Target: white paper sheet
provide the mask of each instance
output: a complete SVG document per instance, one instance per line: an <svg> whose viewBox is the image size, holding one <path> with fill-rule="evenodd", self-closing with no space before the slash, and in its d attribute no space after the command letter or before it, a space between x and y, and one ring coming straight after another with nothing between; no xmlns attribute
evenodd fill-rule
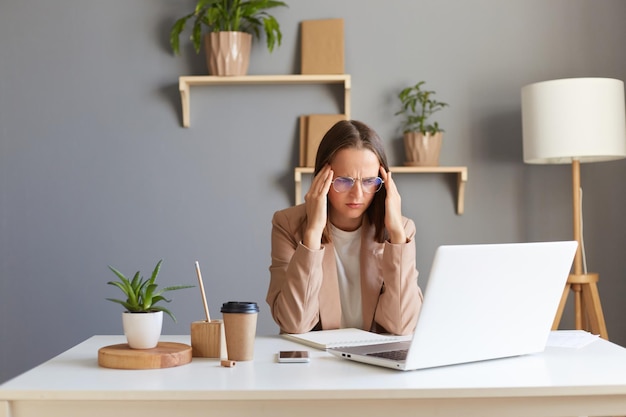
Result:
<svg viewBox="0 0 626 417"><path fill-rule="evenodd" d="M546 346L551 347L562 347L579 349L599 339L599 335L594 335L586 331L580 330L557 330L550 333Z"/></svg>

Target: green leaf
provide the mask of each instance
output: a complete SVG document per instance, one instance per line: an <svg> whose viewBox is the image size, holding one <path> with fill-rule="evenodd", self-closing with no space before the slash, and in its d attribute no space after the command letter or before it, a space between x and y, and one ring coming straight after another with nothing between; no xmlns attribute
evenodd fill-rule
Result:
<svg viewBox="0 0 626 417"><path fill-rule="evenodd" d="M153 271L149 282L152 284L154 283L159 273L162 262L162 260L159 260Z"/></svg>
<svg viewBox="0 0 626 417"><path fill-rule="evenodd" d="M108 266L109 269L114 272L117 277L123 282L128 282L128 279L120 272L114 268L110 266Z"/></svg>
<svg viewBox="0 0 626 417"><path fill-rule="evenodd" d="M159 293L153 297L153 305L159 302L163 301L169 303L171 302L171 299L167 299Z"/></svg>
<svg viewBox="0 0 626 417"><path fill-rule="evenodd" d="M127 297L127 301L111 298L105 298L108 300L122 305L127 311L134 312L163 311L175 319L171 313L165 309L159 306L154 305L159 302L169 302L171 301L162 296L164 292L193 287L193 285L177 285L171 286L158 290L158 285L156 282L161 267L162 259L156 265L151 275L149 280L144 280L139 271L136 272L132 280L129 281L121 272L110 266L111 271L116 275L119 281L110 281L106 283L115 286L121 290Z"/></svg>
<svg viewBox="0 0 626 417"><path fill-rule="evenodd" d="M170 286L165 288L160 291L162 292L171 291L183 289L188 288L192 288L196 286L192 285L173 285L175 286Z"/></svg>
<svg viewBox="0 0 626 417"><path fill-rule="evenodd" d="M144 293L143 300L143 309L148 310L151 308L155 301L153 301L153 294L157 287L157 285L155 284L151 284L146 287L145 295Z"/></svg>
<svg viewBox="0 0 626 417"><path fill-rule="evenodd" d="M106 300L110 301L124 305L125 303L124 301L116 299L110 298L106 298Z"/></svg>
<svg viewBox="0 0 626 417"><path fill-rule="evenodd" d="M137 306L133 306L126 302L121 300L109 298L107 298L105 299L122 305L128 311L132 311L137 308L135 307Z"/></svg>
<svg viewBox="0 0 626 417"><path fill-rule="evenodd" d="M137 297L131 283L123 274L116 269L110 266L108 266L111 271L118 277L121 282L110 282L107 284L115 285L123 291L126 296L128 300L129 304L134 305L137 303Z"/></svg>
<svg viewBox="0 0 626 417"><path fill-rule="evenodd" d="M170 31L170 35L169 39L170 45L176 56L180 54L180 35L184 29L186 24L187 20L195 14L192 13L179 19L175 22Z"/></svg>
<svg viewBox="0 0 626 417"><path fill-rule="evenodd" d="M154 311L162 311L170 316L174 322L178 322L177 321L175 317L171 312L171 311L164 307L160 306L156 306L151 309Z"/></svg>
<svg viewBox="0 0 626 417"><path fill-rule="evenodd" d="M263 20L267 41L267 47L270 52L273 52L274 47L277 43L280 46L282 39L282 34L279 27L278 23L274 17L271 16Z"/></svg>
<svg viewBox="0 0 626 417"><path fill-rule="evenodd" d="M198 24L194 26L190 40L191 39L192 41L194 46L194 50L198 53L200 52L202 36L201 28L202 27Z"/></svg>
<svg viewBox="0 0 626 417"><path fill-rule="evenodd" d="M203 10L213 5L217 4L221 1L219 0L198 0L197 4L196 5L194 13L197 15L197 14L201 14Z"/></svg>
<svg viewBox="0 0 626 417"><path fill-rule="evenodd" d="M140 273L141 272L137 271L133 278L131 282L131 286L134 292L135 291L138 289L141 284L141 280Z"/></svg>
<svg viewBox="0 0 626 417"><path fill-rule="evenodd" d="M127 292L127 288L123 283L115 281L111 281L107 282L108 285L112 285L116 286L126 294Z"/></svg>

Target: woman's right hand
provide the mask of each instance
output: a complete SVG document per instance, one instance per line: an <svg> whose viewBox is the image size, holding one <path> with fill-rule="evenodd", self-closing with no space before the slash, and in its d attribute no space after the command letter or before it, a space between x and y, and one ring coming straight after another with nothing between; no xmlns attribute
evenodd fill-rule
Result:
<svg viewBox="0 0 626 417"><path fill-rule="evenodd" d="M323 232L327 222L327 196L332 183L333 175L330 165L326 165L320 171L312 180L311 187L304 197L307 217L307 228L303 237L303 244L310 249L317 250L321 248L321 240Z"/></svg>

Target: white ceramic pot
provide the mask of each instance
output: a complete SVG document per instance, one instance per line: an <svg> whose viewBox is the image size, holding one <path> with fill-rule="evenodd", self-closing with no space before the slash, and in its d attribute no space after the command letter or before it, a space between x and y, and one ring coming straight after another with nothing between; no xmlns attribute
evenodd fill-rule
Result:
<svg viewBox="0 0 626 417"><path fill-rule="evenodd" d="M160 336L162 328L163 312L159 311L158 312L142 313L134 313L124 312L122 316L124 333L127 339L129 346L134 349L150 349L157 346Z"/></svg>

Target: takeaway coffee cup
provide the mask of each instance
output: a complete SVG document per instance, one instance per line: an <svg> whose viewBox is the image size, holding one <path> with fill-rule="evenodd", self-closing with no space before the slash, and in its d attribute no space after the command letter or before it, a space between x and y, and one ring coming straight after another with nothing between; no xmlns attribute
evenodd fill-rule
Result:
<svg viewBox="0 0 626 417"><path fill-rule="evenodd" d="M259 309L257 303L253 302L231 301L223 304L221 310L223 317L226 345L228 355L228 359L236 361L248 361L253 359L254 355L254 344L256 332L256 326Z"/></svg>

